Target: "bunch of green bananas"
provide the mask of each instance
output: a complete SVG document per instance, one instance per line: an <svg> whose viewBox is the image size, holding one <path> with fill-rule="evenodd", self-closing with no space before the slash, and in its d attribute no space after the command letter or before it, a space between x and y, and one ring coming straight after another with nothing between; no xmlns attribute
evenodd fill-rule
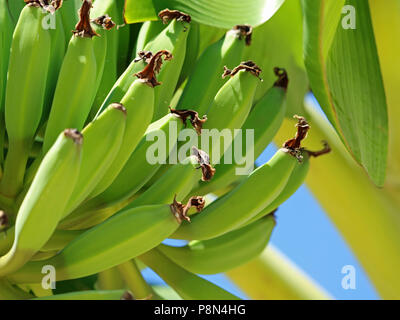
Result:
<svg viewBox="0 0 400 320"><path fill-rule="evenodd" d="M296 136L286 142L267 163L243 175L237 175L237 169L245 170L242 162L227 164L224 160L231 145L224 145L208 155L189 142L184 145L190 151L182 162L176 163L176 150L184 147L180 134L190 124L203 142L209 142L202 130L228 130L235 138L241 135L246 144L243 149L257 158L275 136L286 113L285 101L288 77L284 69L274 68L277 80L259 101L253 100L262 72L253 61L241 61L243 49L251 43L251 26L237 26L199 53L199 26L185 13L166 9L159 13L160 21L144 22L136 35L137 25L123 25L123 0L11 0L0 0L0 299L42 298L47 299L167 299L144 280L140 271L144 266L151 267L183 299L238 299L234 295L196 275L225 272L258 256L266 246L275 226L274 211L297 190L304 180L309 166L309 158L329 151L328 147L319 152L306 151L300 144L310 128L303 117L299 117ZM69 280L71 289L63 293L42 287L44 272L49 265L55 268L55 281ZM149 163L147 155L158 135L167 136L164 153L169 163ZM161 243L168 238L190 241L184 246L178 248ZM73 286L85 276L93 281L92 285L76 291ZM246 141L246 132L253 130L254 143ZM210 194L218 195L217 201L208 201Z"/></svg>

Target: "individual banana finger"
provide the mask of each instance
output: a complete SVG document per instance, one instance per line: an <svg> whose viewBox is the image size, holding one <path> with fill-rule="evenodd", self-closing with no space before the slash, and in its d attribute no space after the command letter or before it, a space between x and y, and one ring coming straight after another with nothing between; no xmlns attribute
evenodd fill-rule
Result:
<svg viewBox="0 0 400 320"><path fill-rule="evenodd" d="M59 137L54 145L45 156L34 180L20 207L15 224L15 235L13 245L9 252L0 258L0 276L6 275L22 266L48 241L55 229L61 217L68 200L72 193L78 178L81 161L81 152L82 136L77 130L66 129Z"/></svg>
<svg viewBox="0 0 400 320"><path fill-rule="evenodd" d="M38 3L33 3L24 7L22 11L13 35L8 72L5 103L5 119L9 145L3 176L0 185L0 192L9 197L15 197L22 188L24 174L32 143L41 118L51 49L51 37L49 31L42 27L42 20L46 14Z"/></svg>
<svg viewBox="0 0 400 320"><path fill-rule="evenodd" d="M24 283L28 281L34 281L42 277L41 270L44 265L52 265L57 271L57 280L75 279L100 272L127 261L153 248L159 244L178 228L183 219L188 219L186 213L192 204L189 200L187 206L175 201L170 205L160 205L144 206L126 210L121 212L93 228L83 233L70 243L56 256L48 260L29 263L10 276L11 280L16 283ZM105 233L109 237L104 237Z"/></svg>
<svg viewBox="0 0 400 320"><path fill-rule="evenodd" d="M219 237L208 240L200 241L193 241L182 247L174 247L161 244L156 248L174 262L188 271L193 273L204 274L215 274L225 272L249 261L261 253L265 248L268 242L275 224L275 220L273 216L269 216L247 226L227 233Z"/></svg>

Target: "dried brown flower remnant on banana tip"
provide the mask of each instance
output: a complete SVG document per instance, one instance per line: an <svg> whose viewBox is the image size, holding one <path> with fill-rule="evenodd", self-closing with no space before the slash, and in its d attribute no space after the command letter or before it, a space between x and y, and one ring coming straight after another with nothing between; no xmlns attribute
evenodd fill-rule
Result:
<svg viewBox="0 0 400 320"><path fill-rule="evenodd" d="M207 181L211 180L214 175L216 171L216 169L211 166L209 156L207 153L193 146L192 148L192 152L198 159L199 164L202 171L202 181Z"/></svg>
<svg viewBox="0 0 400 320"><path fill-rule="evenodd" d="M275 75L279 78L274 82L274 87L280 87L286 90L288 86L289 80L286 70L282 68L276 67L275 66L274 71Z"/></svg>
<svg viewBox="0 0 400 320"><path fill-rule="evenodd" d="M156 76L160 71L163 62L162 58L164 57L164 60L170 60L173 58L171 53L166 50L161 50L152 56L151 52L144 53L143 51L138 54L142 53L142 56L139 56L140 60L143 60L148 63L143 70L133 75L145 82L148 86L154 87L161 84L161 83L157 81Z"/></svg>
<svg viewBox="0 0 400 320"><path fill-rule="evenodd" d="M59 9L62 5L63 4L63 0L24 0L25 3L29 6L33 6L42 8L50 13L54 14L55 11ZM12 0L15 1L17 0Z"/></svg>
<svg viewBox="0 0 400 320"><path fill-rule="evenodd" d="M196 111L185 109L180 110L169 108L171 113L174 114L178 115L182 120L186 129L187 124L186 121L189 117L189 119L192 125L195 129L198 135L200 136L203 125L207 120L207 118L205 114L202 119L201 119Z"/></svg>
<svg viewBox="0 0 400 320"><path fill-rule="evenodd" d="M189 23L191 22L191 18L190 15L189 15L177 10L171 10L167 8L159 12L158 16L160 17L163 23L164 24L165 24L174 19L175 19L178 21L183 21Z"/></svg>
<svg viewBox="0 0 400 320"><path fill-rule="evenodd" d="M243 39L241 38L245 37L245 42L247 46L249 46L251 45L252 35L253 30L252 26L248 25L237 25L231 30L237 31L239 36L239 39Z"/></svg>
<svg viewBox="0 0 400 320"><path fill-rule="evenodd" d="M80 19L76 25L74 30L73 31L74 36L87 37L99 36L92 28L90 22L91 22L90 17L90 11L92 7L92 1L90 0L83 0L81 8L79 10L79 15Z"/></svg>
<svg viewBox="0 0 400 320"><path fill-rule="evenodd" d="M9 222L8 215L2 210L0 210L0 231L2 231L8 227Z"/></svg>
<svg viewBox="0 0 400 320"><path fill-rule="evenodd" d="M92 19L92 22L102 27L103 29L108 30L112 29L116 25L112 20L110 16L107 15L109 14L104 14L106 15L103 15L94 19Z"/></svg>
<svg viewBox="0 0 400 320"><path fill-rule="evenodd" d="M176 194L173 201L173 202L170 206L172 212L179 223L180 223L184 220L190 222L190 218L187 214L190 208L195 207L198 213L199 212L204 208L205 204L204 198L200 196L195 196L190 198L188 201L186 205L184 205L176 200Z"/></svg>
<svg viewBox="0 0 400 320"><path fill-rule="evenodd" d="M77 144L81 145L83 141L83 135L76 129L67 129L65 130L64 131L64 136L71 139Z"/></svg>
<svg viewBox="0 0 400 320"><path fill-rule="evenodd" d="M238 66L231 70L224 66L224 71L222 75L222 78L229 76L233 77L235 75L241 70L244 70L251 73L262 81L262 80L259 75L262 71L260 67L256 65L253 61L249 60L248 61L244 61L239 64Z"/></svg>

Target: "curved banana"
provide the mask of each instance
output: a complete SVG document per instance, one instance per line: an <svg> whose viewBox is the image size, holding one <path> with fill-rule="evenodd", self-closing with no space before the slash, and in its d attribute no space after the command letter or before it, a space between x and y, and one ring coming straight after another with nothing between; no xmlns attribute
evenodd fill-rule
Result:
<svg viewBox="0 0 400 320"><path fill-rule="evenodd" d="M54 231L68 201L72 193L78 178L81 161L81 153L82 135L76 130L68 129L60 134L56 142L46 155L18 212L15 224L15 237L12 247L7 254L0 258L0 277L14 271L25 264L49 239Z"/></svg>
<svg viewBox="0 0 400 320"><path fill-rule="evenodd" d="M48 260L28 263L10 276L10 280L16 283L32 282L42 277L41 270L44 265L52 265L57 271L57 280L74 279L97 273L115 266L127 261L153 248L159 244L178 228L183 219L188 219L186 213L192 203L190 202L185 206L175 201L170 205L164 204L160 205L144 206L126 210L115 215L103 223L98 225L83 233L67 245L59 254Z"/></svg>
<svg viewBox="0 0 400 320"><path fill-rule="evenodd" d="M127 109L127 118L124 136L122 142L121 147L113 163L107 171L96 187L91 193L91 197L98 195L109 187L118 175L128 160L130 156L137 146L151 121L154 107L154 88L150 86L142 79L136 79L133 83L126 94L121 100L121 104Z"/></svg>
<svg viewBox="0 0 400 320"><path fill-rule="evenodd" d="M165 27L165 25L159 20L155 21L144 21L139 31L134 49L132 52L132 57L136 57L138 53L138 52L143 51L148 43L161 33Z"/></svg>
<svg viewBox="0 0 400 320"><path fill-rule="evenodd" d="M172 235L172 238L190 240L204 240L213 238L224 234L239 227L252 218L276 199L285 187L295 167L297 162L302 160L306 151L301 147L301 142L307 135L309 129L309 125L303 117L298 117L297 132L295 138L288 140L284 144L269 161L255 170L238 185L224 196L213 202L205 208L201 215L194 216L190 224L185 224Z"/></svg>
<svg viewBox="0 0 400 320"><path fill-rule="evenodd" d="M156 137L168 137L169 141L164 141L167 145L162 142L162 147L165 147L165 155L170 154L174 149L177 141L177 137L173 131L179 132L183 125L181 119L172 114L170 114L151 124L139 144L126 163L124 167L111 185L102 193L85 203L60 223L60 228L69 229L80 229L92 226L104 220L124 207L131 201L131 197L152 177L161 165L160 163L150 163L147 156L147 152L152 146Z"/></svg>
<svg viewBox="0 0 400 320"><path fill-rule="evenodd" d="M225 272L251 260L260 254L265 248L268 242L275 224L275 220L273 216L268 216L242 228L227 233L223 235L209 240L197 241L193 241L183 247L174 247L161 244L156 248L174 262L188 271L193 273L204 274L215 274Z"/></svg>
<svg viewBox="0 0 400 320"><path fill-rule="evenodd" d="M159 70L155 73L160 73L160 80L164 81L163 85L164 89L158 89L155 94L159 98L155 103L155 112L153 118L154 120L160 114L165 115L168 111L168 104L172 96L176 86L175 77L178 77L183 63L185 47L177 53L176 50L186 44L187 32L188 24L183 21L176 21L174 18L164 30L145 46L144 50L140 53L138 58L134 59L121 76L117 80L99 109L97 115L101 113L107 105L111 102L119 101L125 94L134 80L132 76L144 68L149 60L147 55L153 53L159 52L161 50L168 51L170 55L168 60L173 60L177 59L177 63L173 63L176 69L167 68L167 65L172 63L172 61L168 62ZM158 106L159 102L164 106L161 110ZM163 112L159 114L159 109ZM162 70L166 68L166 72ZM161 75L162 71L165 75Z"/></svg>
<svg viewBox="0 0 400 320"><path fill-rule="evenodd" d="M245 47L245 38L251 37L251 28L247 26L237 26L226 33L223 38L206 48L197 62L193 71L189 77L177 106L177 109L192 109L198 112L201 116L205 115L212 104L214 98L218 91L226 81L219 75L222 73L224 66L235 66L239 64L241 60L243 51Z"/></svg>
<svg viewBox="0 0 400 320"><path fill-rule="evenodd" d="M85 143L82 150L82 158L80 171L78 180L64 212L61 218L63 218L73 211L82 201L86 199L95 186L99 183L104 174L113 163L121 147L125 131L126 118L126 110L122 104L112 104L97 118L86 127L82 132Z"/></svg>
<svg viewBox="0 0 400 320"><path fill-rule="evenodd" d="M154 271L170 286L184 299L191 300L240 300L239 298L210 282L182 268L173 262L160 251L156 248L155 248L139 256L139 259Z"/></svg>
<svg viewBox="0 0 400 320"><path fill-rule="evenodd" d="M96 59L96 55L94 49L94 41L93 37L97 35L90 26L89 17L91 2L90 0L84 0L80 12L80 20L76 26L74 33L69 43L67 51L63 61L57 83L53 101L44 137L43 148L44 154L51 147L59 133L66 128L71 127L81 130L89 113L95 92L93 84L96 83L97 72Z"/></svg>
<svg viewBox="0 0 400 320"><path fill-rule="evenodd" d="M242 150L247 151L247 139L246 138L247 130L253 130L254 134L254 143L252 148L251 145L248 152L252 154L253 161L258 158L264 149L268 146L279 129L286 114L286 90L288 82L288 78L286 73L283 69L275 68L274 71L279 78L270 89L266 93L255 105L241 128L242 142ZM222 158L221 163L216 165L216 172L212 180L208 182L200 181L196 189L196 194L202 195L219 190L229 185L242 177L237 172L237 170L247 170L242 163L246 163L243 158L232 164L226 164Z"/></svg>
<svg viewBox="0 0 400 320"><path fill-rule="evenodd" d="M9 197L15 197L22 187L25 169L29 155L29 151L41 118L51 47L51 37L49 31L42 28L42 20L45 14L39 4L33 3L23 8L14 32L11 47L5 103L5 120L9 144L8 154L5 163L4 173L0 185L0 192Z"/></svg>
<svg viewBox="0 0 400 320"><path fill-rule="evenodd" d="M199 169L199 162L197 156L191 156L181 163L176 164L171 167L156 181L144 192L125 208L130 208L157 203L170 203L175 198L179 200L185 199L186 197L191 191L196 182L201 179L202 173Z"/></svg>

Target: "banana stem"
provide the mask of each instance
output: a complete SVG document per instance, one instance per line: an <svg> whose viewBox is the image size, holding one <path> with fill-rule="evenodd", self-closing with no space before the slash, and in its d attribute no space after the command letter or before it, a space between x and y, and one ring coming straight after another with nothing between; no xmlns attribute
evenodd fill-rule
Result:
<svg viewBox="0 0 400 320"><path fill-rule="evenodd" d="M134 260L130 261L121 264L117 267L120 273L128 288L132 293L135 299L139 300L143 300L154 299L154 293L152 289L149 285L144 279L139 269Z"/></svg>
<svg viewBox="0 0 400 320"><path fill-rule="evenodd" d="M115 268L108 269L103 271L98 274L98 279L96 285L96 289L99 290L117 290L122 289L126 286L117 267L113 267Z"/></svg>
<svg viewBox="0 0 400 320"><path fill-rule="evenodd" d="M269 245L259 257L246 264L227 272L228 277L232 279L251 299L262 300L322 300L331 299L331 297L301 270L280 253L277 249Z"/></svg>

